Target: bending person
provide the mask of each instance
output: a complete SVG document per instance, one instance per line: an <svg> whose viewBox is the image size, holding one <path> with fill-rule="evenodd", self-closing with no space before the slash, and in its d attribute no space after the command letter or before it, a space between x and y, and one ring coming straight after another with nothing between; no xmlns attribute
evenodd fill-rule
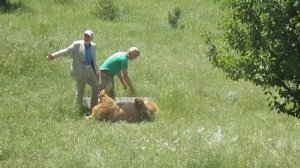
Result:
<svg viewBox="0 0 300 168"><path fill-rule="evenodd" d="M140 57L140 52L138 48L136 47L132 47L126 52L119 52L115 53L105 60L103 64L100 67L100 90L105 89L107 94L112 98L115 99L116 95L115 93L114 80L114 76L117 75L117 76L121 82L124 88L125 89L129 88L129 91L133 94L135 94L135 91L128 74L128 60L132 61L138 57L139 55Z"/></svg>

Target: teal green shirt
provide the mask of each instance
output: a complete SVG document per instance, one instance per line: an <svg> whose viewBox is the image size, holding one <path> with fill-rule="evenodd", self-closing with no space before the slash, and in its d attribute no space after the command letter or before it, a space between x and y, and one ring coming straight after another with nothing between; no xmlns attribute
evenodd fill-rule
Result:
<svg viewBox="0 0 300 168"><path fill-rule="evenodd" d="M128 68L128 52L118 52L114 54L107 59L105 61L100 67L99 69L102 70L104 70L111 74L113 76L117 74L122 70L127 70Z"/></svg>

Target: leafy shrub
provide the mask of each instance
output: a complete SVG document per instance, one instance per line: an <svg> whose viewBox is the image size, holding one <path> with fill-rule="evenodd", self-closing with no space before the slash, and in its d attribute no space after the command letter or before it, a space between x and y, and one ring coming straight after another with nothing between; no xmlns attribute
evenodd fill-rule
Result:
<svg viewBox="0 0 300 168"><path fill-rule="evenodd" d="M170 23L171 28L177 28L178 26L178 21L180 17L181 12L180 8L176 7L177 8L174 8L172 12L168 12L167 18L169 25Z"/></svg>
<svg viewBox="0 0 300 168"><path fill-rule="evenodd" d="M114 4L115 3L111 0L98 0L98 1L92 13L97 17L103 20L113 21L114 20L119 17L119 11L120 11L118 6Z"/></svg>
<svg viewBox="0 0 300 168"><path fill-rule="evenodd" d="M257 85L262 86L265 90L265 94L269 96L270 106L278 111L300 117L300 68L299 64L300 58L300 4L298 0L280 1L281 0L267 1L222 0L223 10L226 14L222 28L225 32L224 43L229 45L217 47L208 39L207 43L210 47L210 57L213 64L227 72L229 77L234 80L243 79L251 81Z"/></svg>
<svg viewBox="0 0 300 168"><path fill-rule="evenodd" d="M15 2L11 2L8 0L0 0L0 12L7 12L5 13L11 12L13 11L21 8L24 7L24 3L21 1Z"/></svg>
<svg viewBox="0 0 300 168"><path fill-rule="evenodd" d="M8 4L6 0L0 0L0 7L5 6Z"/></svg>

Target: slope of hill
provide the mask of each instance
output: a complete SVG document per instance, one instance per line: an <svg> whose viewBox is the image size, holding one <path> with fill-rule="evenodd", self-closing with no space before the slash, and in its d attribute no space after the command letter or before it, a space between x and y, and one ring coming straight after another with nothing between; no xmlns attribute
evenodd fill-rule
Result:
<svg viewBox="0 0 300 168"><path fill-rule="evenodd" d="M146 0L137 2L132 0L114 1L120 9L120 17L113 21L103 21L91 14L98 0L79 1L75 0L24 0L21 7L8 13L0 13L0 80L0 167L201 167L298 167L300 143L300 125L297 119L282 114L278 115L268 109L266 99L262 93L262 89L244 81L234 82L227 79L224 73L212 67L205 55L206 47L201 38L202 32L209 31L216 35L220 34L217 27L221 14L216 3L210 0L190 0L184 1ZM75 40L82 38L82 34L85 29L94 30L94 41L97 45L97 64L100 65L106 57L116 51L125 50L132 46L138 46L144 56L130 63L129 73L137 90L137 96L146 96L158 103L161 112L155 122L138 124L85 121L84 117L88 112L78 110L74 104L75 83L69 75L70 57L64 57L51 62L46 61L47 52L53 52L68 46ZM178 29L172 29L166 19L167 13L176 7L182 9ZM118 96L130 96L116 80ZM91 91L87 86L86 95Z"/></svg>

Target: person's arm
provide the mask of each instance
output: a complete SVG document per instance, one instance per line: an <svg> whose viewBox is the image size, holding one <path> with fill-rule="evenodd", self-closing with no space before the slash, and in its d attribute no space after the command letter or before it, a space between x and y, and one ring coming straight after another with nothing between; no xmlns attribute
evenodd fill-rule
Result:
<svg viewBox="0 0 300 168"><path fill-rule="evenodd" d="M125 90L126 88L127 90L127 86L124 80L123 76L121 72L120 71L117 75L117 76L122 84Z"/></svg>
<svg viewBox="0 0 300 168"><path fill-rule="evenodd" d="M74 47L74 42L73 44L69 46L69 47L58 51L52 54L48 54L47 56L47 60L50 61L55 59L56 58L64 55L71 52L72 51Z"/></svg>
<svg viewBox="0 0 300 168"><path fill-rule="evenodd" d="M124 81L129 88L129 91L133 94L135 94L135 91L132 84L128 74L128 71L126 70L122 70L122 74Z"/></svg>

